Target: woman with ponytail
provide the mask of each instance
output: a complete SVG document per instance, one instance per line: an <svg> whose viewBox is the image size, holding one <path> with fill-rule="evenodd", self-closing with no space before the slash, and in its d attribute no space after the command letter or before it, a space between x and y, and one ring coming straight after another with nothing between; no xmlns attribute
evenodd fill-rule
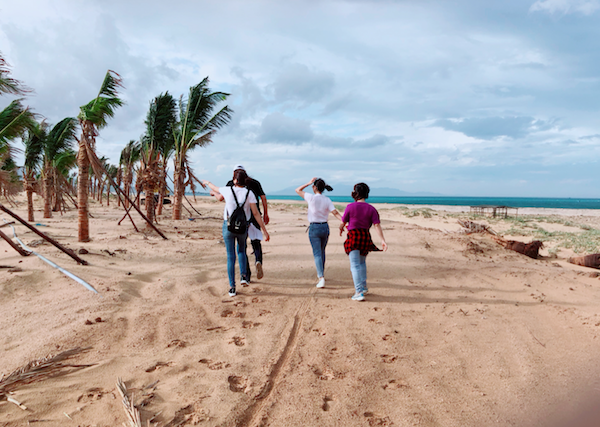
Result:
<svg viewBox="0 0 600 427"><path fill-rule="evenodd" d="M324 273L325 263L325 250L328 240L330 232L327 220L330 212L342 222L342 217L335 208L331 200L322 194L324 190L333 191L332 187L326 184L324 180L319 178L314 178L309 182L299 187L295 190L298 195L307 201L308 205L308 219L310 224L308 229L309 239L312 247L318 279L317 288L323 288L325 285ZM311 185L314 194L307 193L302 190Z"/></svg>
<svg viewBox="0 0 600 427"><path fill-rule="evenodd" d="M349 256L351 271L355 288L355 293L351 300L360 301L364 301L364 295L368 292L367 281L366 256L372 251L380 251L373 243L369 229L373 226L381 241L383 250L387 251L387 244L385 241L381 227L379 215L376 209L371 205L365 202L369 195L370 190L367 184L363 183L359 183L354 186L352 196L355 202L351 203L346 206L340 227L340 237L347 223L348 234L344 245L345 251Z"/></svg>

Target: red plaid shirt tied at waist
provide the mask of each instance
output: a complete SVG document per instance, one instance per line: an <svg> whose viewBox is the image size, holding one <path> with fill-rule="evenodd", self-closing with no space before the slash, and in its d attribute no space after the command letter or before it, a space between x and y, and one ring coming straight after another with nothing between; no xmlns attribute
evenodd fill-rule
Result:
<svg viewBox="0 0 600 427"><path fill-rule="evenodd" d="M348 231L347 238L344 244L346 254L348 254L354 250L359 250L362 256L366 256L369 252L374 251L380 251L380 249L376 247L372 240L370 233L368 229L354 229Z"/></svg>

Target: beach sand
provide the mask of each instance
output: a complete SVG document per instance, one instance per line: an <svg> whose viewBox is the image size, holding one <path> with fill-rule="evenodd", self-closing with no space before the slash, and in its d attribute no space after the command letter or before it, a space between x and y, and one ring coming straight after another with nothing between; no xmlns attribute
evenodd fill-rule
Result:
<svg viewBox="0 0 600 427"><path fill-rule="evenodd" d="M307 235L306 206L302 203L270 201L270 242L263 243L265 277L229 298L225 249L221 240L222 206L208 198L198 198L194 206L203 214L194 220L172 221L168 204L158 224L168 241L151 232L136 232L128 219L117 225L124 212L112 201L109 207L91 203L91 243L77 243L76 210L42 220L41 199L36 199L39 229L73 250L87 249L85 267L47 243L19 224L16 235L36 251L91 284L100 294L95 294L34 256L23 257L0 240L1 265L17 269L0 268L0 375L7 374L33 360L74 348L88 348L69 363L93 365L19 387L10 396L27 407L27 411L10 402L0 400L0 426L125 426L128 420L115 384L121 377L140 412L143 425L174 426L546 426L585 425L583 421L570 422L600 400L598 373L600 348L600 280L594 271L565 262L572 250L562 250L553 258L546 249L538 261L506 250L483 234L464 235L456 221L457 208L437 206L434 216L406 216L406 206L378 205L389 250L367 256L369 292L365 302L352 301L353 288L348 261L335 219L330 217L332 232L327 250L326 288L315 289L316 275ZM545 212L519 210L519 214L566 215L574 221L600 228L600 216L587 211ZM561 230L579 230L568 224L541 224ZM490 222L495 231L503 234L510 226ZM25 206L21 201L13 211L26 218ZM135 214L136 226L144 228L142 220Z"/></svg>

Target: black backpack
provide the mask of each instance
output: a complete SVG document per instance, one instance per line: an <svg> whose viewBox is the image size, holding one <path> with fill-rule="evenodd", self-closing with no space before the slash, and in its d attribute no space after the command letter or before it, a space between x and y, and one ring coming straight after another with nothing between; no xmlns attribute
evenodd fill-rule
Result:
<svg viewBox="0 0 600 427"><path fill-rule="evenodd" d="M245 201L241 205L239 204L233 187L231 187L236 206L236 207L230 216L228 213L227 226L228 231L234 234L246 234L248 227L248 221L245 214L243 207L247 200L250 190L248 190Z"/></svg>

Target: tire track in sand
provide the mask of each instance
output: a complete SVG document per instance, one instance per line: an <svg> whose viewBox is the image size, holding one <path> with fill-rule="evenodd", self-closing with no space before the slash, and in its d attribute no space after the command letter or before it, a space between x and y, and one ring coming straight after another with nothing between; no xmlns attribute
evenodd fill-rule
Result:
<svg viewBox="0 0 600 427"><path fill-rule="evenodd" d="M310 293L309 297L301 304L294 316L294 321L286 343L276 363L272 366L266 381L258 394L253 398L254 402L247 407L240 415L235 418L234 425L237 427L247 427L255 425L278 382L277 380L284 366L288 364L289 360L298 340L298 333L302 324L310 303L314 300L314 296L317 288L313 288Z"/></svg>

